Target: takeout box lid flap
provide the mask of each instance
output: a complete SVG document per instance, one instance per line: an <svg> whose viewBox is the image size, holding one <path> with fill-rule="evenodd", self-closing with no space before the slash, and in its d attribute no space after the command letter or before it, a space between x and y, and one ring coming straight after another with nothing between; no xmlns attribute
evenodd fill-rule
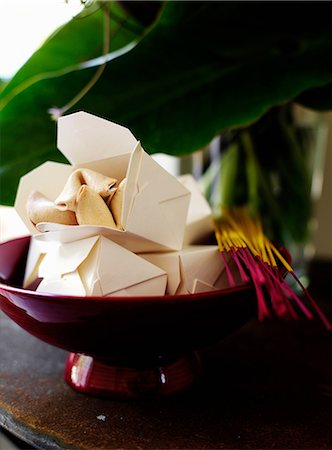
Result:
<svg viewBox="0 0 332 450"><path fill-rule="evenodd" d="M94 246L99 239L99 236L94 236L83 240L73 242L69 244L64 244L59 246L52 251L48 252L41 263L39 269L39 277L50 279L53 278L59 278L63 275L73 272L77 269L88 256Z"/></svg>
<svg viewBox="0 0 332 450"><path fill-rule="evenodd" d="M123 248L111 241L103 237L100 237L101 244L100 251L100 260L97 269L103 295L106 295L155 278L166 277L165 271L143 259L137 255ZM161 284L165 285L165 280L160 280Z"/></svg>
<svg viewBox="0 0 332 450"><path fill-rule="evenodd" d="M102 160L107 158L121 155L131 153L137 143L137 140L128 128L86 112L81 111L63 116L58 119L57 147L73 165L79 165L93 161Z"/></svg>
<svg viewBox="0 0 332 450"><path fill-rule="evenodd" d="M190 246L181 251L180 254L181 263L185 274L184 280L187 290L192 293L195 292L195 286L198 280L212 286L214 285L218 278L225 268L222 256L217 246L211 245L202 245L200 246Z"/></svg>
<svg viewBox="0 0 332 450"><path fill-rule="evenodd" d="M109 293L107 296L162 296L165 294L165 290L167 282L167 276L165 273L164 275L144 281L120 290Z"/></svg>
<svg viewBox="0 0 332 450"><path fill-rule="evenodd" d="M49 279L43 278L37 289L38 292L55 294L60 295L86 296L87 294L86 289L78 271L76 271L66 274L62 278Z"/></svg>
<svg viewBox="0 0 332 450"><path fill-rule="evenodd" d="M166 272L168 277L167 284L167 293L170 295L174 295L179 287L181 281L180 258L179 253L175 251L176 252L157 253L153 253L143 254L139 255L146 260L157 266L161 268Z"/></svg>
<svg viewBox="0 0 332 450"><path fill-rule="evenodd" d="M46 241L57 242L65 244L97 235L101 235L113 241L123 247L135 253L150 252L164 252L170 249L164 245L163 245L131 232L114 229L110 227L86 225L73 225L71 226L48 222L43 222L37 225L37 230L42 233L38 235L38 239Z"/></svg>
<svg viewBox="0 0 332 450"><path fill-rule="evenodd" d="M39 266L44 256L47 252L56 248L59 244L53 241L40 241L34 237L31 237L29 247L23 283L23 287L25 288L31 284L38 276Z"/></svg>
<svg viewBox="0 0 332 450"><path fill-rule="evenodd" d="M125 249L106 238L102 236L95 236L90 238L62 245L57 250L47 254L41 264L39 270L39 276L49 280L55 280L65 276L65 282L63 285L63 294L73 279L73 283L77 284L77 276L70 277L69 274L79 273L82 279L82 286L86 285L86 295L106 295L129 287L148 280L161 277L160 283L165 286L165 279L166 275L164 271L158 267L144 260L135 254ZM61 288L61 282L57 286L57 293ZM84 263L84 273L80 271Z"/></svg>
<svg viewBox="0 0 332 450"><path fill-rule="evenodd" d="M183 238L190 199L190 192L176 178L171 175L164 169L145 152L138 143L133 155L138 154L141 159L132 159L136 163L129 166L128 175L128 179L134 180L135 187L131 187L134 193L134 202L129 206L129 212L127 215L125 225L126 230L146 237L161 244L170 249L178 250L182 248Z"/></svg>
<svg viewBox="0 0 332 450"><path fill-rule="evenodd" d="M202 292L204 285L214 290L214 285L222 273L225 269L224 262L217 246L213 245L196 245L186 247L179 251L160 253L148 253L140 255L153 264L157 265L167 272L168 276L168 281L167 292L171 295L178 293L178 290L184 288L191 293Z"/></svg>
<svg viewBox="0 0 332 450"><path fill-rule="evenodd" d="M187 174L178 177L178 180L190 191L191 195L185 229L184 236L183 246L198 244L202 243L208 237L214 233L214 226L211 208L210 207L206 199L203 195L198 184L191 174Z"/></svg>
<svg viewBox="0 0 332 450"><path fill-rule="evenodd" d="M14 206L16 211L28 229L31 234L36 234L39 232L29 218L27 211L27 205L28 199L32 191L38 191L51 200L55 200L56 196L60 193L63 187L73 170L73 167L67 164L48 161L35 168L21 177L18 188Z"/></svg>
<svg viewBox="0 0 332 450"><path fill-rule="evenodd" d="M178 181L187 189L191 192L191 201L189 206L188 217L188 222L192 222L198 220L200 220L205 217L211 217L211 223L212 221L212 212L208 202L203 195L197 182L191 174L185 174L177 177Z"/></svg>

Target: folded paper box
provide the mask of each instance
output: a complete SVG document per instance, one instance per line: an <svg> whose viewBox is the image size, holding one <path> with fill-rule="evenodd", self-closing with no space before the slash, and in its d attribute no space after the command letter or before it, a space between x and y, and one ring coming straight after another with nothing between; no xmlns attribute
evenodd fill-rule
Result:
<svg viewBox="0 0 332 450"><path fill-rule="evenodd" d="M190 191L191 195L186 224L183 245L184 246L195 244L202 244L212 236L214 236L214 227L211 209L207 201L200 191L199 185L191 174L187 174L178 177L178 180Z"/></svg>
<svg viewBox="0 0 332 450"><path fill-rule="evenodd" d="M64 243L97 235L102 235L135 252L142 251L178 250L182 247L190 196L190 192L174 177L165 170L144 151L140 144L127 128L84 112L78 112L60 118L58 122L58 148L67 158L72 165L50 162L44 163L21 178L15 204L16 210L33 235L38 231L28 217L26 207L28 198L32 191L38 191L52 201L58 197L71 173L78 168L87 168L119 180L127 179L123 197L121 216L122 230L102 226L80 225L64 225L52 223L37 224L37 229L42 232L49 231L57 231L56 239Z"/></svg>
<svg viewBox="0 0 332 450"><path fill-rule="evenodd" d="M213 245L195 245L186 247L179 251L160 253L139 254L141 257L164 270L167 274L168 280L167 285L166 294L170 295L191 294L228 288L229 286L228 278L226 273L224 260L217 246ZM237 274L236 267L232 266L237 285L241 285L241 280ZM227 263L230 263L229 257Z"/></svg>
<svg viewBox="0 0 332 450"><path fill-rule="evenodd" d="M32 238L27 264L24 287L36 285L38 291L79 296L94 295L164 295L166 286L168 295L195 293L227 287L227 278L224 273L224 262L217 246L192 246L181 249L185 245L202 242L213 233L213 222L210 207L200 192L198 185L190 175L182 176L178 180L163 169L147 154L128 129L90 114L80 112L60 118L58 126L58 146L72 165L47 162L21 178L15 208L34 235L37 231L27 215L27 199L32 191L38 191L53 202L58 198L69 178L78 169L84 169L87 176L91 170L119 181L126 179L121 212L122 229L95 225L69 225L47 222L37 224L38 231L45 232Z"/></svg>
<svg viewBox="0 0 332 450"><path fill-rule="evenodd" d="M39 241L38 236L32 238L27 262L25 278L25 286L33 284L37 279L41 280L36 290L42 292L65 295L86 296L139 296L164 295L167 281L167 276L165 271L102 236L97 236L65 244L51 244L47 242Z"/></svg>

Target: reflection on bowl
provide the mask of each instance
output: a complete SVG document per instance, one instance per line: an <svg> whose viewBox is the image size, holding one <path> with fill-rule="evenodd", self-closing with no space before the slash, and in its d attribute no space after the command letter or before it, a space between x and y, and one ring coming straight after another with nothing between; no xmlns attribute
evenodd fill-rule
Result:
<svg viewBox="0 0 332 450"><path fill-rule="evenodd" d="M190 295L154 297L80 297L45 294L21 288L30 237L25 237L6 242L0 245L0 309L20 326L33 335L48 343L67 350L71 353L67 361L66 378L71 385L82 391L108 395L140 396L151 392L161 394L174 392L183 388L192 382L199 371L199 360L195 351L224 337L237 329L256 314L256 299L254 289L249 285L231 289Z"/></svg>

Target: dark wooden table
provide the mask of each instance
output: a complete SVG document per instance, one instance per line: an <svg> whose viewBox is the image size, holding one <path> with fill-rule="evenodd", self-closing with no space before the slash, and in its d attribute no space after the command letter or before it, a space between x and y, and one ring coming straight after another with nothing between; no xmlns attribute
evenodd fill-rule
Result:
<svg viewBox="0 0 332 450"><path fill-rule="evenodd" d="M86 396L72 390L63 380L63 370L66 353L41 342L28 334L0 313L0 425L32 446L43 450L64 448L91 449L135 448L152 449L185 449L260 448L315 449L332 448L332 336L325 332L318 323L278 323L272 322L260 324L253 320L236 333L204 352L206 371L200 382L189 391L175 397L158 400L113 401ZM332 318L332 296L320 294L320 303Z"/></svg>

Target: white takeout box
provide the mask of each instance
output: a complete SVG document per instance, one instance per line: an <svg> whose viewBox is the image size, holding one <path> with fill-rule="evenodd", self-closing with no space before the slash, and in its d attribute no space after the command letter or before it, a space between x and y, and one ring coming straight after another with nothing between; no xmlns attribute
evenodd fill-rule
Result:
<svg viewBox="0 0 332 450"><path fill-rule="evenodd" d="M190 294L223 289L229 287L224 261L222 256L217 246L211 245L198 245L196 246L189 246L179 251L162 253L158 253L140 254L140 256L155 265L161 268L167 273L168 279L166 294L170 295L181 294Z"/></svg>
<svg viewBox="0 0 332 450"><path fill-rule="evenodd" d="M198 244L201 244L212 235L214 236L214 226L211 209L207 201L201 192L198 184L191 174L187 174L178 177L178 180L190 191L191 195L188 212L184 237L183 246Z"/></svg>
<svg viewBox="0 0 332 450"><path fill-rule="evenodd" d="M70 174L78 168L88 168L120 180L127 176L127 183L123 199L122 220L124 231L106 227L85 225L69 226L44 222L37 226L39 232L58 231L57 235L44 238L67 242L95 235L103 235L133 251L158 251L168 249L177 250L182 248L185 227L190 198L190 192L174 177L165 170L144 151L140 144L127 128L84 112L78 112L60 118L58 122L58 148L67 158L72 165L50 162L44 163L21 178L15 204L16 210L32 234L36 234L36 229L28 218L26 210L27 199L33 190L39 191L52 201L60 194Z"/></svg>
<svg viewBox="0 0 332 450"><path fill-rule="evenodd" d="M167 275L163 270L102 236L95 236L90 238L66 244L61 244L50 248L41 260L37 260L38 244L34 244L37 263L33 273L42 279L36 291L56 294L82 296L164 296L167 280ZM43 252L46 249L39 246Z"/></svg>

